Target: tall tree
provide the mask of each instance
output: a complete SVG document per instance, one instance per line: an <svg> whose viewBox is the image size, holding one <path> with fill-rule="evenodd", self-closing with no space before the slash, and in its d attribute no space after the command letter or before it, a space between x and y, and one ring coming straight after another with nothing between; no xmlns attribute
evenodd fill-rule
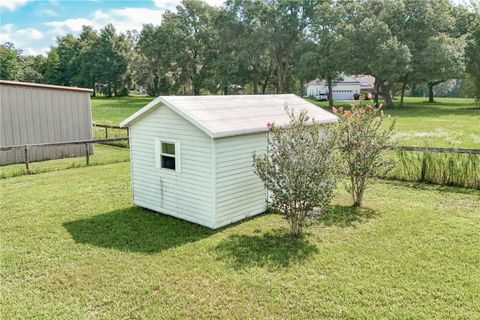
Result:
<svg viewBox="0 0 480 320"><path fill-rule="evenodd" d="M472 22L467 38L466 57L466 71L472 80L475 88L477 102L480 102L480 3L477 12L476 10L474 14L475 18Z"/></svg>
<svg viewBox="0 0 480 320"><path fill-rule="evenodd" d="M23 71L21 63L21 58L22 50L15 48L14 43L6 42L0 46L0 79L9 80L20 80L23 76Z"/></svg>

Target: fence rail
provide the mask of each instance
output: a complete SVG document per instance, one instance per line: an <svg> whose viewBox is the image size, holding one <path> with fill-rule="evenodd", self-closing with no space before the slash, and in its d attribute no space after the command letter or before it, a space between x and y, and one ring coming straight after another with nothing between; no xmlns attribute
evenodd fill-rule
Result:
<svg viewBox="0 0 480 320"><path fill-rule="evenodd" d="M116 129L125 130L127 134L127 138L129 135L129 131L128 127L122 127L114 125L100 124L92 123L94 124L92 124L94 128L104 128L105 130L105 139L108 139L108 129Z"/></svg>
<svg viewBox="0 0 480 320"><path fill-rule="evenodd" d="M23 149L24 151L24 161L27 173L30 173L29 160L29 150L32 148L57 146L72 145L85 145L86 164L89 165L89 145L97 143L106 143L122 141L128 141L130 138L126 137L109 138L101 139L83 140L47 143L5 146L0 146L0 151L5 151ZM440 148L424 147L402 146L391 146L387 149L394 150L420 152L447 153L478 154L480 154L480 149L452 148ZM95 125L99 127L119 129L127 129L125 128L121 128L117 126L103 125ZM424 160L422 164L422 180L424 178L426 165ZM106 133L107 137L108 133ZM128 136L128 130L127 131Z"/></svg>
<svg viewBox="0 0 480 320"><path fill-rule="evenodd" d="M46 147L58 146L71 145L85 145L86 166L88 166L90 162L90 158L89 145L97 143L106 143L120 141L128 141L129 137L120 137L118 138L100 139L71 141L61 142L48 143L32 144L20 145L6 146L0 147L0 151L7 151L11 150L24 149L24 161L27 173L30 173L29 151L31 148Z"/></svg>
<svg viewBox="0 0 480 320"><path fill-rule="evenodd" d="M389 149L403 151L423 152L442 153L452 153L473 154L480 154L480 149L476 149L456 148L446 148L428 147L424 147L404 146L392 146L387 148Z"/></svg>

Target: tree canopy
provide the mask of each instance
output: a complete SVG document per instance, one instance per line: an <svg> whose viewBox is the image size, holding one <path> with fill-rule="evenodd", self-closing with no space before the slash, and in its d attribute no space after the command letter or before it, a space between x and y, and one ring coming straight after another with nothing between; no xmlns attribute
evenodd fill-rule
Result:
<svg viewBox="0 0 480 320"><path fill-rule="evenodd" d="M46 56L25 56L13 43L5 43L0 48L0 78L7 79L89 87L105 95L123 95L135 90L145 91L151 95L168 94L228 94L240 91L250 93L280 93L293 92L303 94L305 83L316 78L325 79L329 85L342 74L367 74L375 77L377 90L383 97L387 106L393 103L392 97L399 89L402 98L408 88L424 83L429 85L431 99L436 85L449 79L468 77L468 81L476 84L477 92L480 92L479 59L479 10L473 6L455 5L450 0L294 0L226 0L221 7L212 7L202 1L184 0L175 11L166 11L159 25L144 25L142 29L119 33L112 24L97 30L85 25L79 35L69 34L58 37Z"/></svg>

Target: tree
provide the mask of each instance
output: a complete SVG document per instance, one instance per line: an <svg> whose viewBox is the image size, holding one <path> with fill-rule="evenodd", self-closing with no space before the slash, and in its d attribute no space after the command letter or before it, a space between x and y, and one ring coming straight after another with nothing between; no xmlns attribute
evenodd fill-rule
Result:
<svg viewBox="0 0 480 320"><path fill-rule="evenodd" d="M23 76L23 72L22 67L20 62L21 58L22 51L20 49L16 49L13 43L7 42L0 46L0 79L9 80L20 80Z"/></svg>
<svg viewBox="0 0 480 320"><path fill-rule="evenodd" d="M60 60L57 48L53 46L48 53L45 61L42 67L42 74L45 82L51 84L62 84L61 82L59 68Z"/></svg>
<svg viewBox="0 0 480 320"><path fill-rule="evenodd" d="M109 96L125 95L125 80L128 64L128 53L132 48L131 44L124 34L117 35L114 26L110 24L102 29L95 45L96 49L96 67L98 70L98 82L101 86L101 91Z"/></svg>
<svg viewBox="0 0 480 320"><path fill-rule="evenodd" d="M333 111L340 117L337 128L338 132L338 141L337 146L340 152L341 158L345 162L343 163L344 171L349 181L347 184L347 190L352 196L353 202L353 206L358 207L362 206L364 193L369 182L373 178L384 176L393 166L393 162L384 156L384 152L386 147L392 144L391 138L395 122L386 128L382 126L384 115L383 111L370 105L353 105L351 110L337 109Z"/></svg>
<svg viewBox="0 0 480 320"><path fill-rule="evenodd" d="M344 26L342 33L344 46L344 50L339 52L344 62L344 67L345 71L351 74L368 74L375 77L379 92L383 97L385 102L385 106L389 107L393 106L392 92L392 88L400 76L404 74L407 69L411 56L407 46L401 43L390 31L387 24L375 18L366 17L357 25L349 23Z"/></svg>
<svg viewBox="0 0 480 320"><path fill-rule="evenodd" d="M296 61L294 56L302 42L316 3L316 1L308 0L293 1L285 0L269 0L260 13L262 21L265 21L265 29L268 36L268 41L272 58L275 63L276 85L277 93L284 93L288 91L288 80L293 74Z"/></svg>
<svg viewBox="0 0 480 320"><path fill-rule="evenodd" d="M466 71L470 77L474 85L476 93L476 99L480 104L480 11L477 11L467 37L466 58ZM478 9L480 10L480 4Z"/></svg>
<svg viewBox="0 0 480 320"><path fill-rule="evenodd" d="M288 127L278 127L273 125L268 135L267 150L266 155L254 155L254 164L255 172L260 178L271 195L271 204L273 208L285 216L290 225L292 236L301 236L307 219L313 218L313 210L317 208L322 210L328 205L332 197L336 182L333 157L333 152L335 141L331 131L322 127L310 119L305 111L296 115L286 107L290 117L290 121Z"/></svg>
<svg viewBox="0 0 480 320"><path fill-rule="evenodd" d="M21 67L23 70L23 75L21 78L22 81L29 82L43 82L44 78L42 72L44 63L45 63L46 59L43 55L30 56L26 56L22 57L21 62Z"/></svg>
<svg viewBox="0 0 480 320"><path fill-rule="evenodd" d="M213 67L211 64L214 60L209 56L214 52L213 48L211 35L214 31L212 27L213 13L213 8L201 1L189 0L185 0L177 8L177 13L167 12L164 16L162 25L158 30L157 35L167 39L165 43L168 47L162 55L161 60L170 70L171 76L178 85L183 87L185 92L189 86L194 95L199 95L202 88L207 87L207 80L212 74Z"/></svg>
<svg viewBox="0 0 480 320"><path fill-rule="evenodd" d="M434 94L433 87L449 79L462 77L465 69L464 38L455 39L443 34L427 39L425 48L419 55L418 60L423 61L418 67L419 72L424 76L428 83L428 90L429 102L434 102Z"/></svg>
<svg viewBox="0 0 480 320"><path fill-rule="evenodd" d="M75 63L81 67L77 69L77 73L73 76L72 83L78 86L87 87L92 88L94 97L96 94L96 83L100 76L98 61L97 62L98 54L98 49L97 45L98 41L98 34L92 27L84 26L78 37L78 44L77 49L78 51Z"/></svg>

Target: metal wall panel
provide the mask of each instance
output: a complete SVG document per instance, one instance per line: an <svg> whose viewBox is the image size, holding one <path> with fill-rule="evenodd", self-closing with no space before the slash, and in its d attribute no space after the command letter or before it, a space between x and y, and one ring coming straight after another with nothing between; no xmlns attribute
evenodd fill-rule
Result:
<svg viewBox="0 0 480 320"><path fill-rule="evenodd" d="M92 139L92 121L90 103L90 94L86 92L34 87L0 84L0 146L84 140ZM73 145L70 146L32 148L29 153L30 161L37 161L85 155L85 145ZM0 165L24 162L24 150L13 150L11 151L0 151ZM90 154L94 147L90 146Z"/></svg>

